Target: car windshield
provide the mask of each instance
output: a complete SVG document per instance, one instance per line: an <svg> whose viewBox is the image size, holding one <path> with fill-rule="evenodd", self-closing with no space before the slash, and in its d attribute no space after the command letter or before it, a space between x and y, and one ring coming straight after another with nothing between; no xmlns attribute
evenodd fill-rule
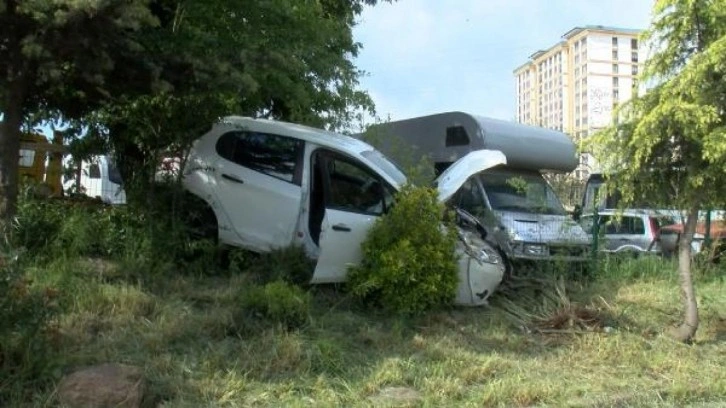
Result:
<svg viewBox="0 0 726 408"><path fill-rule="evenodd" d="M362 156L373 163L396 183L400 186L406 183L406 177L402 171L394 164L383 155L383 154L376 150L369 150L361 153Z"/></svg>
<svg viewBox="0 0 726 408"><path fill-rule="evenodd" d="M493 210L555 215L566 215L564 208L552 189L539 172L522 171L507 169L486 170L478 175L485 190L486 195Z"/></svg>

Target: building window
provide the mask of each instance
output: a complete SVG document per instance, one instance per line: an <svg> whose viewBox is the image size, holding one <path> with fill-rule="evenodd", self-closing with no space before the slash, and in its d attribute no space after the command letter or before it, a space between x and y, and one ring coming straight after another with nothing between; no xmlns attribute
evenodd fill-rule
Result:
<svg viewBox="0 0 726 408"><path fill-rule="evenodd" d="M612 71L615 75L616 74L618 73L619 65L617 64L612 64Z"/></svg>
<svg viewBox="0 0 726 408"><path fill-rule="evenodd" d="M582 85L584 88L587 84L587 79L586 77L582 79Z"/></svg>
<svg viewBox="0 0 726 408"><path fill-rule="evenodd" d="M633 50L637 50L638 48L638 40L634 38L632 39L631 40L631 47Z"/></svg>
<svg viewBox="0 0 726 408"><path fill-rule="evenodd" d="M619 91L618 89L614 89L613 92L613 99L614 101L618 101L619 99Z"/></svg>
<svg viewBox="0 0 726 408"><path fill-rule="evenodd" d="M631 61L637 63L638 61L638 53L637 51L633 51L631 54Z"/></svg>
<svg viewBox="0 0 726 408"><path fill-rule="evenodd" d="M612 45L613 47L617 47L618 45L618 38L616 37L612 37Z"/></svg>
<svg viewBox="0 0 726 408"><path fill-rule="evenodd" d="M636 64L632 65L632 74L633 76L637 76L638 74L638 66L639 65Z"/></svg>
<svg viewBox="0 0 726 408"><path fill-rule="evenodd" d="M619 86L619 78L617 77L613 77L613 87L616 88Z"/></svg>
<svg viewBox="0 0 726 408"><path fill-rule="evenodd" d="M632 83L632 87L633 89L637 89L638 87L638 81L635 79L633 79Z"/></svg>

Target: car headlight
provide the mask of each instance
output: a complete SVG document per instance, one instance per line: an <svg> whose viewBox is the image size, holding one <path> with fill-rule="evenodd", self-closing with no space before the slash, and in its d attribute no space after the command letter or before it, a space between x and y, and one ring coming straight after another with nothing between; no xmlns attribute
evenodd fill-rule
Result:
<svg viewBox="0 0 726 408"><path fill-rule="evenodd" d="M489 248L485 248L481 247L478 254L479 254L478 261L493 264L498 264L502 262L501 258L497 252Z"/></svg>
<svg viewBox="0 0 726 408"><path fill-rule="evenodd" d="M500 255L475 233L468 231L459 230L459 236L464 246L465 251L470 257L475 259L480 262L494 264L502 263Z"/></svg>

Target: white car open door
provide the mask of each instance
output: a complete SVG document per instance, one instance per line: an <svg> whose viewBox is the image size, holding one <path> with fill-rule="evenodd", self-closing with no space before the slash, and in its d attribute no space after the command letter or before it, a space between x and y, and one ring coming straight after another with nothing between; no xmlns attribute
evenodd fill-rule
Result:
<svg viewBox="0 0 726 408"><path fill-rule="evenodd" d="M320 250L312 283L345 282L348 266L359 263L362 257L361 245L372 225L385 210L392 200L392 189L386 186L379 175L362 163L330 153L320 155L314 160L323 160L325 164L322 168L325 173L325 211L322 222L319 243Z"/></svg>

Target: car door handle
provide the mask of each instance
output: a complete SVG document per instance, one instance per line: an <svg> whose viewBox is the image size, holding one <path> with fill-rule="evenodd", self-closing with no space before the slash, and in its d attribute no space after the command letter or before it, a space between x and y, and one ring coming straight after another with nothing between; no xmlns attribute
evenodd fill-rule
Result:
<svg viewBox="0 0 726 408"><path fill-rule="evenodd" d="M236 176L228 174L222 174L222 177L227 180L237 183L242 184L244 183L244 181Z"/></svg>
<svg viewBox="0 0 726 408"><path fill-rule="evenodd" d="M337 224L332 226L332 229L336 231L350 232L351 230L351 228L344 224Z"/></svg>

